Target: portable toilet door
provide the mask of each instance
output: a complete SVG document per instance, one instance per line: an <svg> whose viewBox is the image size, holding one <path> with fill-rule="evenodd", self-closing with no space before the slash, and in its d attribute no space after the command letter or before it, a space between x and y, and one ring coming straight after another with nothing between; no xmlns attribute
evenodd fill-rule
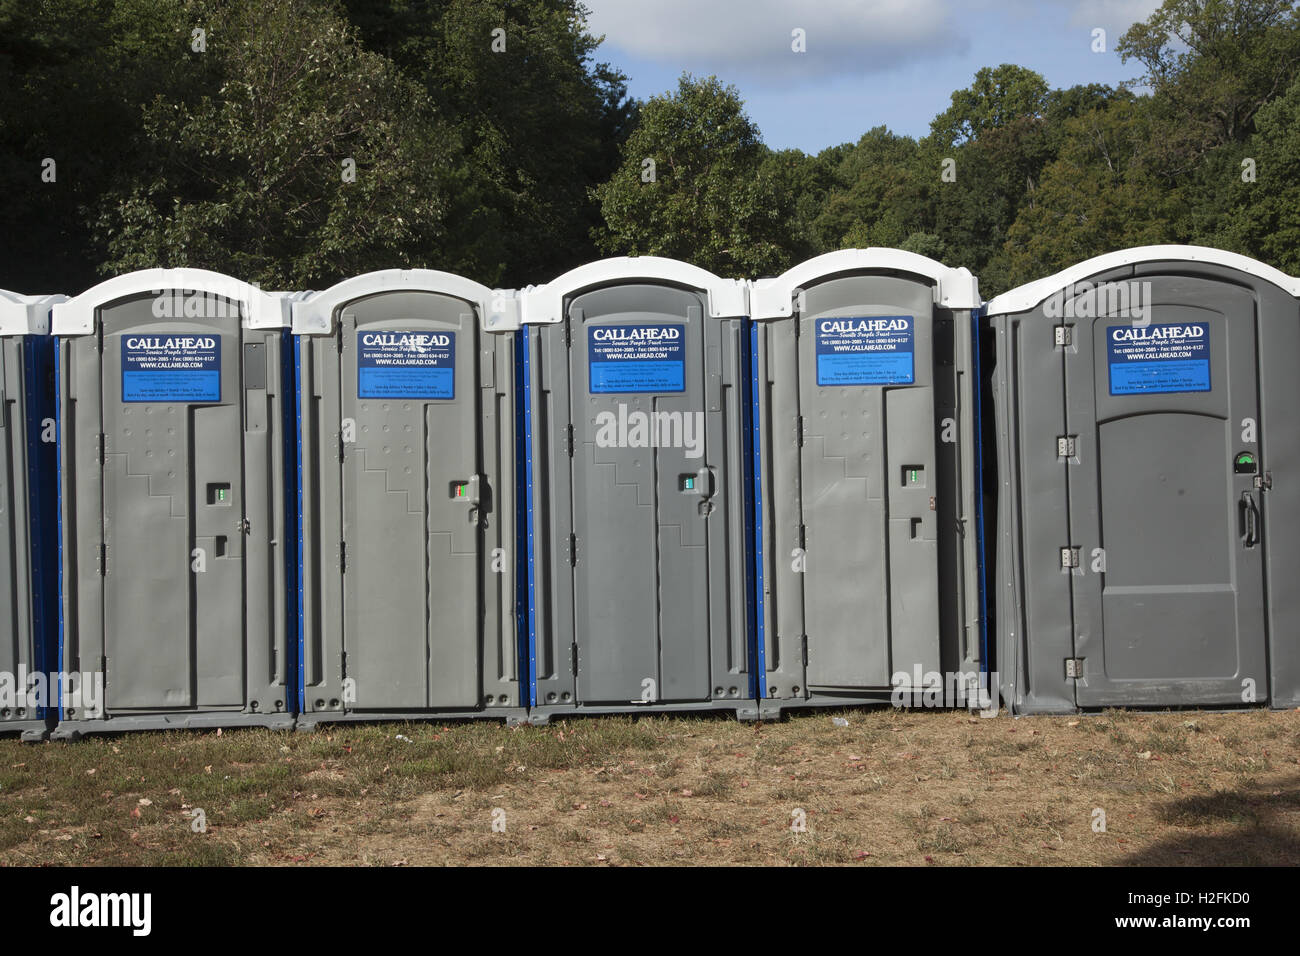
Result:
<svg viewBox="0 0 1300 956"><path fill-rule="evenodd" d="M0 291L0 516L0 608L4 609L0 632L0 733L19 733L27 740L44 740L52 726L55 709L50 679L55 672L57 553L55 526L53 395L53 353L48 335L50 308L63 296L23 296Z"/></svg>
<svg viewBox="0 0 1300 956"><path fill-rule="evenodd" d="M1300 281L1243 256L1201 247L1157 245L1104 255L995 298L987 307L997 337L996 402L999 477L1002 491L997 546L999 656L1007 704L1020 712L1056 712L1095 707L1294 705L1300 700L1300 598L1293 583L1300 569L1300 483L1290 480L1300 466L1299 385L1294 366L1300 351Z"/></svg>
<svg viewBox="0 0 1300 956"><path fill-rule="evenodd" d="M526 716L520 690L523 544L517 541L521 386L517 381L518 307L514 292L494 291L460 276L429 270L390 270L355 277L293 304L300 399L302 549L301 728L323 721L487 716L518 723Z"/></svg>
<svg viewBox="0 0 1300 956"><path fill-rule="evenodd" d="M751 293L756 493L760 618L758 640L761 711L890 701L903 706L979 705L983 655L975 318L979 304L977 282L965 269L951 269L922 256L890 248L834 251L796 266L778 278L754 282Z"/></svg>
<svg viewBox="0 0 1300 956"><path fill-rule="evenodd" d="M750 658L750 625L747 595L745 289L743 284L674 260L642 257L607 259L581 267L523 295L527 380L531 629L529 644L531 721L543 724L553 713L726 708L743 717L756 717Z"/></svg>
<svg viewBox="0 0 1300 956"><path fill-rule="evenodd" d="M289 543L295 535L284 489L291 462L285 459L285 429L291 425L292 393L283 365L290 345L286 302L222 274L192 269L132 272L109 280L54 308L53 333L57 338L59 481L61 509L61 667L67 674L56 737L142 728L241 726L291 727L293 722Z"/></svg>

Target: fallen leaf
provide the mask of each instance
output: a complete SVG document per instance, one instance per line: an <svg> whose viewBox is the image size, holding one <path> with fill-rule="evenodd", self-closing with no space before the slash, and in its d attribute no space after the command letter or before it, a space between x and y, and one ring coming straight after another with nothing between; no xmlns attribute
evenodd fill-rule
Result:
<svg viewBox="0 0 1300 956"><path fill-rule="evenodd" d="M152 800L148 798L140 798L138 802L139 806L152 806Z"/></svg>

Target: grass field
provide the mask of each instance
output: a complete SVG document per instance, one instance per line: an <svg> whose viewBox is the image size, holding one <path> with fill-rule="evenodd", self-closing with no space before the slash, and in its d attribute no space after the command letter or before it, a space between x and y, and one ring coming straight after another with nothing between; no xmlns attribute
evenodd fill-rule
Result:
<svg viewBox="0 0 1300 956"><path fill-rule="evenodd" d="M1160 713L1113 712L1075 717L981 719L962 712L909 712L881 709L799 715L780 723L740 724L729 718L593 718L511 729L495 723L340 725L300 734L258 730L138 734L35 745L0 740L0 864L72 864L163 865L675 864L1030 865L1075 864L1300 864L1300 712ZM195 809L203 810L206 832L196 832Z"/></svg>

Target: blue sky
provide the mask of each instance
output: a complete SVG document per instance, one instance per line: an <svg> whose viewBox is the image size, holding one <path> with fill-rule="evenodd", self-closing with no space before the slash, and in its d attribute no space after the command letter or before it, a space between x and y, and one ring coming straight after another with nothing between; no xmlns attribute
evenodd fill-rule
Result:
<svg viewBox="0 0 1300 956"><path fill-rule="evenodd" d="M675 88L680 73L714 74L740 91L767 144L774 148L796 147L811 152L842 142L853 142L872 126L885 125L899 133L924 136L933 117L948 107L952 91L969 85L977 69L1009 62L1040 71L1054 88L1089 82L1114 84L1140 76L1140 64L1121 62L1113 46L1129 25L1150 15L1160 0L649 0L583 0L591 11L590 30L607 38L597 55L628 74L630 93L642 99ZM793 29L805 31L807 53L791 52ZM1106 30L1106 53L1092 52L1094 28Z"/></svg>

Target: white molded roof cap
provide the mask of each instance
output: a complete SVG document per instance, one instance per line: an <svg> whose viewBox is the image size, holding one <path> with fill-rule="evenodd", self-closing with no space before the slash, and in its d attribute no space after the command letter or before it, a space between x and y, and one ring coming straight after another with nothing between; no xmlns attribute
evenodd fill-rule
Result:
<svg viewBox="0 0 1300 956"><path fill-rule="evenodd" d="M46 334L49 330L49 320L51 308L58 303L66 301L66 295L21 295L0 290L0 335L7 336L38 334Z"/></svg>
<svg viewBox="0 0 1300 956"><path fill-rule="evenodd" d="M563 321L565 298L594 287L624 282L649 281L667 283L703 291L706 295L710 317L718 318L734 318L747 316L748 302L746 284L740 280L724 279L696 266L674 259L651 256L609 258L578 267L541 286L525 290L521 295L523 303L523 323L528 324L548 324Z"/></svg>
<svg viewBox="0 0 1300 956"><path fill-rule="evenodd" d="M352 301L381 292L401 291L432 292L465 300L479 307L483 328L488 331L509 331L519 328L519 309L516 294L511 290L494 290L464 277L450 273L426 269L403 270L394 269L372 272L346 280L319 292L307 294L292 303L293 329L295 334L332 334L334 313L342 306Z"/></svg>
<svg viewBox="0 0 1300 956"><path fill-rule="evenodd" d="M202 269L180 268L142 270L121 275L105 281L54 308L52 330L53 335L81 335L94 333L96 310L123 298L144 293L153 293L161 296L175 293L217 295L243 305L243 326L252 329L286 328L289 324L288 300L263 291L252 285L224 274Z"/></svg>
<svg viewBox="0 0 1300 956"><path fill-rule="evenodd" d="M951 268L919 254L891 248L842 249L815 257L791 268L778 277L758 280L751 287L751 316L754 320L785 318L793 313L793 291L841 273L890 270L918 275L934 282L937 290L936 303L949 309L976 309L980 303L977 280L966 268Z"/></svg>
<svg viewBox="0 0 1300 956"><path fill-rule="evenodd" d="M1034 309L1056 293L1074 284L1083 282L1094 276L1119 267L1153 261L1194 262L1227 267L1262 278L1280 287L1292 295L1300 298L1300 280L1258 261L1239 254L1202 246L1169 244L1138 247L1105 254L1089 259L1050 276L1028 283L997 296L986 305L986 313L990 315L1008 315L1022 313Z"/></svg>

